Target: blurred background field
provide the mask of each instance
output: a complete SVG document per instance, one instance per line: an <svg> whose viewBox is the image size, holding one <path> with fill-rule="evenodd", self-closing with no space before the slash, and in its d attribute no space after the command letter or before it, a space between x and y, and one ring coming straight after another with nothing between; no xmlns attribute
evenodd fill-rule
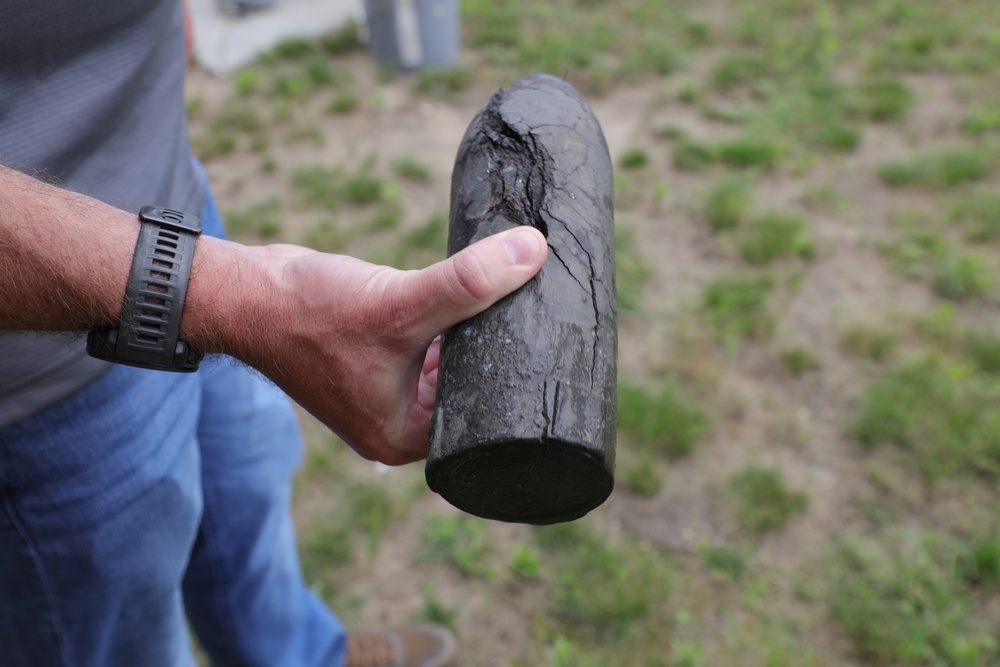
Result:
<svg viewBox="0 0 1000 667"><path fill-rule="evenodd" d="M539 69L564 77L588 98L604 128L616 170L616 227L620 328L617 490L604 506L579 522L542 528L486 522L459 513L426 489L421 465L388 470L362 460L304 416L308 447L297 485L296 513L307 579L350 626L429 619L456 629L464 667L1000 666L1000 83L1000 4L991 0L461 0L462 56L454 69L403 75L373 65L351 24L318 38L289 40L224 78L191 69L187 99L195 151L204 160L233 237L248 243L293 242L403 268L421 268L444 257L451 165L465 126L494 90Z"/></svg>

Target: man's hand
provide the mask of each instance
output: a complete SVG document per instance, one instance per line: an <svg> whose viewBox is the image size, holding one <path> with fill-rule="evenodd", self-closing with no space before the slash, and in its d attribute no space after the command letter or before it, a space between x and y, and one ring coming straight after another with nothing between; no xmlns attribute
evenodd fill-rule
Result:
<svg viewBox="0 0 1000 667"><path fill-rule="evenodd" d="M542 267L547 251L546 241L536 229L520 227L483 240L444 261L421 271L399 271L343 256L318 253L298 246L279 245L250 248L204 238L199 241L207 251L197 258L182 332L195 346L210 351L225 351L260 370L362 455L389 464L401 464L425 458L429 423L435 400L439 344L433 341L445 328L477 314L528 281ZM243 282L242 304L222 296L218 279ZM205 260L209 254L222 258L228 251L236 254L219 277Z"/></svg>

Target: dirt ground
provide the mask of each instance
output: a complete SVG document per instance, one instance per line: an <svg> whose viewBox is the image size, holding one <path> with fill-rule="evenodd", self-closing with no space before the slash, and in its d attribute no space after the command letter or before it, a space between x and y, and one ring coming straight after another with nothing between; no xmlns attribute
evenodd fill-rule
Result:
<svg viewBox="0 0 1000 667"><path fill-rule="evenodd" d="M631 147L646 147L652 162L631 177L641 194L616 214L617 222L634 230L636 246L654 271L642 291L644 306L639 314L621 316L619 378L653 381L667 370L710 382L719 407L710 433L689 458L673 463L657 462L664 480L660 493L643 498L620 486L591 520L610 533L640 538L683 559L706 545L739 543L741 537L717 497L728 476L751 461L778 467L792 486L809 492L808 511L783 530L766 535L755 546L755 565L771 573L776 586L822 555L839 534L865 528L858 507L875 496L856 445L844 432L869 372L837 344L842 330L851 323L894 324L929 312L936 303L927 286L891 270L876 246L886 236L889 213L900 206L920 207L919 194L889 194L877 181L876 166L917 146L930 148L952 131L962 105L961 93L933 76L909 78L920 101L905 128L868 125L859 149L802 172L766 176L756 190L756 207L807 211L819 254L794 274L795 285L780 284L773 302L777 323L773 337L726 352L704 342L690 314L704 284L717 276L740 273L737 248L716 238L697 212L705 177L675 169L666 143L655 134L665 123L682 128L692 137L722 137L734 130L676 101L683 77L675 76L589 98L615 160ZM294 201L289 173L296 165L361 163L372 155L383 168L397 158L415 158L431 169L430 185L401 183L405 230L447 210L449 182L455 151L468 122L502 81L476 81L448 99L416 93L412 76L382 81L364 54L344 60L359 90L360 110L344 115L325 114L317 103L299 112L299 119L322 129L323 145L274 141L270 150L279 168L268 174L243 153L209 161L208 172L222 211L236 210L271 197ZM536 640L545 591L528 583L502 581L487 585L417 559L425 517L457 512L427 491L414 493L401 518L391 524L368 561L355 567L334 599L348 602L341 612L350 625L403 622L421 612L430 590L445 606L461 608L455 622L461 641L462 666L541 665L546 657ZM329 509L328 481L307 476L299 482L296 516L301 526L313 526ZM203 100L197 118L210 118L230 96L234 83L194 70L190 72L189 96ZM348 456L341 463L354 479L391 480L400 486L420 488L422 467L387 470ZM777 350L799 343L819 354L823 370L794 377L781 368ZM513 544L528 540L527 527L497 524L488 537L500 563ZM281 238L296 241L314 220L307 211L284 207ZM826 187L838 193L835 205L810 209L808 194ZM851 664L835 631L825 638L833 664ZM320 428L303 417L311 448L329 441ZM958 317L975 320L994 304L958 310ZM687 599L696 617L713 613L713 605ZM659 202L650 193L657 184L667 189ZM945 492L937 498L943 509L955 501Z"/></svg>

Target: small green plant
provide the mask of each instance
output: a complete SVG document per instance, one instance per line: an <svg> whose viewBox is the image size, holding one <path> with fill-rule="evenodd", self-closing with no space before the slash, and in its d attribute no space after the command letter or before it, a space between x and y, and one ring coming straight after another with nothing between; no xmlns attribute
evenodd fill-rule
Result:
<svg viewBox="0 0 1000 667"><path fill-rule="evenodd" d="M357 93L350 90L344 90L337 93L333 98L327 108L328 113L339 115L345 115L350 114L359 109L360 103Z"/></svg>
<svg viewBox="0 0 1000 667"><path fill-rule="evenodd" d="M874 361L886 361L894 352L898 342L897 336L889 331L858 323L851 325L844 329L840 336L840 342L841 346L863 358Z"/></svg>
<svg viewBox="0 0 1000 667"><path fill-rule="evenodd" d="M914 95L911 89L900 79L886 76L877 76L864 80L860 85L855 102L855 106L859 115L870 120L878 122L899 122L904 120L909 113L914 103Z"/></svg>
<svg viewBox="0 0 1000 667"><path fill-rule="evenodd" d="M794 516L803 512L808 504L808 497L804 492L792 490L787 485L779 469L750 465L732 476L728 483L728 492L739 522L744 529L755 534L759 534L782 527Z"/></svg>
<svg viewBox="0 0 1000 667"><path fill-rule="evenodd" d="M935 271L933 282L935 292L942 297L955 301L964 301L970 298L983 294L992 283L992 275L980 257L970 254L962 254L956 253L947 257L939 263Z"/></svg>
<svg viewBox="0 0 1000 667"><path fill-rule="evenodd" d="M662 477L657 470L653 460L648 457L643 459L627 467L624 472L623 479L626 487L638 495L645 497L655 496L660 490L663 482Z"/></svg>
<svg viewBox="0 0 1000 667"><path fill-rule="evenodd" d="M642 288L652 274L652 268L637 247L634 234L634 228L623 224L616 224L615 233L616 259L616 284L619 310L624 313L633 313L641 310L642 300Z"/></svg>
<svg viewBox="0 0 1000 667"><path fill-rule="evenodd" d="M797 377L816 370L820 369L822 365L819 357L808 348L801 346L790 346L781 350L779 356L786 370L792 375Z"/></svg>
<svg viewBox="0 0 1000 667"><path fill-rule="evenodd" d="M706 169L714 163L717 157L715 148L709 144L682 137L675 145L673 152L673 163L676 168L683 171L700 171Z"/></svg>
<svg viewBox="0 0 1000 667"><path fill-rule="evenodd" d="M619 160L619 165L624 169L637 169L646 166L649 162L649 156L647 150L640 148L630 148L623 153Z"/></svg>
<svg viewBox="0 0 1000 667"><path fill-rule="evenodd" d="M748 556L745 550L723 546L705 547L701 553L705 565L711 570L725 574L735 581L741 580L748 569Z"/></svg>
<svg viewBox="0 0 1000 667"><path fill-rule="evenodd" d="M712 184L706 194L704 204L704 213L715 233L735 229L747 215L753 199L753 194L750 181L742 175L726 175Z"/></svg>
<svg viewBox="0 0 1000 667"><path fill-rule="evenodd" d="M257 237L267 239L272 238L280 234L282 227L280 219L280 201L276 198L270 198L241 210L227 212L224 216L228 230L233 237L240 238Z"/></svg>
<svg viewBox="0 0 1000 667"><path fill-rule="evenodd" d="M434 593L433 588L430 584L424 584L421 588L424 602L419 612L414 617L415 621L448 627L453 631L457 630L455 622L461 611L460 607L447 605Z"/></svg>
<svg viewBox="0 0 1000 667"><path fill-rule="evenodd" d="M753 136L745 136L722 142L717 145L716 151L719 161L728 166L736 168L746 168L769 169L776 166L781 157L782 151L779 145L774 141L766 138Z"/></svg>
<svg viewBox="0 0 1000 667"><path fill-rule="evenodd" d="M984 332L970 332L965 338L963 347L966 354L976 365L979 370L985 373L993 375L1000 375L1000 336Z"/></svg>
<svg viewBox="0 0 1000 667"><path fill-rule="evenodd" d="M961 184L979 181L987 177L991 171L990 162L982 152L970 149L948 149L886 164L879 168L879 175L885 184L894 187L923 187L935 189L947 189Z"/></svg>
<svg viewBox="0 0 1000 667"><path fill-rule="evenodd" d="M508 563L508 568L510 572L521 579L530 580L534 580L539 578L541 573L541 558L538 552L530 546L522 544L517 544L512 551Z"/></svg>
<svg viewBox="0 0 1000 667"><path fill-rule="evenodd" d="M690 454L698 440L708 432L709 420L703 408L675 382L669 381L656 392L652 392L642 387L627 383L620 383L618 389L618 428L633 437L639 445L649 452L675 459Z"/></svg>
<svg viewBox="0 0 1000 667"><path fill-rule="evenodd" d="M990 242L1000 238L1000 193L990 186L977 189L970 193L965 193L949 208L948 215L950 221L958 223L966 230L969 239L976 242Z"/></svg>
<svg viewBox="0 0 1000 667"><path fill-rule="evenodd" d="M745 233L741 236L740 245L741 256L748 262L755 265L767 264L777 259L796 255L803 258L812 258L815 254L815 245L806 235L808 221L799 214L774 211L758 215L752 218Z"/></svg>
<svg viewBox="0 0 1000 667"><path fill-rule="evenodd" d="M419 73L415 87L418 92L424 94L432 94L448 96L459 93L466 89L474 80L473 70L465 67L455 67L450 69L436 70L429 70Z"/></svg>
<svg viewBox="0 0 1000 667"><path fill-rule="evenodd" d="M444 559L464 574L485 577L493 576L493 570L483 561L487 554L486 533L483 522L467 517L431 515L425 522L422 528L422 532L425 555L430 558Z"/></svg>
<svg viewBox="0 0 1000 667"><path fill-rule="evenodd" d="M763 338L769 335L773 327L773 319L768 309L768 303L774 284L773 279L766 277L754 277L750 278L720 278L706 285L702 294L702 304L707 325L720 341L732 346L743 339Z"/></svg>
<svg viewBox="0 0 1000 667"><path fill-rule="evenodd" d="M256 67L246 67L236 72L233 77L235 91L238 97L247 97L257 92L262 78L260 69Z"/></svg>
<svg viewBox="0 0 1000 667"><path fill-rule="evenodd" d="M766 73L765 65L760 58L751 55L739 54L731 54L724 57L715 68L711 76L712 85L716 89L722 91L730 91L738 87L752 85L761 80Z"/></svg>
<svg viewBox="0 0 1000 667"><path fill-rule="evenodd" d="M430 168L426 164L415 158L411 157L403 157L393 161L392 166L394 173L402 179L418 183L427 183L431 181L432 177Z"/></svg>
<svg viewBox="0 0 1000 667"><path fill-rule="evenodd" d="M554 615L566 622L575 625L582 624L597 633L618 633L634 621L645 617L666 599L670 586L670 576L665 557L640 544L628 543L620 547L612 547L603 539L582 544L562 559L554 574L552 587Z"/></svg>
<svg viewBox="0 0 1000 667"><path fill-rule="evenodd" d="M347 54L362 48L363 46L359 38L359 27L356 21L352 19L344 24L340 29L319 38L318 42L321 49L327 54L333 56L339 56Z"/></svg>
<svg viewBox="0 0 1000 667"><path fill-rule="evenodd" d="M1000 130L1000 105L984 109L967 117L963 122L961 126L962 131L973 136L980 136Z"/></svg>

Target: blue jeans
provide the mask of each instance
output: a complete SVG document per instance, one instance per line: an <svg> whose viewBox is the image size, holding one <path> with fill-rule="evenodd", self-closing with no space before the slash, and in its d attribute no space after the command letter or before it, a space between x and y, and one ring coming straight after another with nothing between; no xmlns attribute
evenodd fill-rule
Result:
<svg viewBox="0 0 1000 667"><path fill-rule="evenodd" d="M301 442L291 406L275 387L226 358L205 361L195 374L164 373L117 365L77 394L0 430L0 661L4 666L193 667L186 618L215 664L270 667L341 666L346 646L343 626L304 585L290 514L292 476L301 458ZM207 233L223 234L218 214L209 196L202 214Z"/></svg>

